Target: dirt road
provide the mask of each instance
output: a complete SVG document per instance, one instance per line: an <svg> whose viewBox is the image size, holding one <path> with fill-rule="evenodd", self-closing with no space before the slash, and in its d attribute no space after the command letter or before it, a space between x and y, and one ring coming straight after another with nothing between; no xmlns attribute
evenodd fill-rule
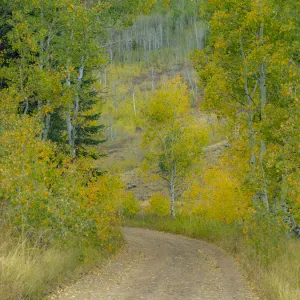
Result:
<svg viewBox="0 0 300 300"><path fill-rule="evenodd" d="M157 300L174 300L178 299L187 300L206 300L211 299L220 300L235 299L239 300L250 299L258 299L247 285L234 260L221 250L214 246L205 242L169 234L149 230L132 228L125 228L124 232L127 243L125 249L102 269L95 274L90 274L77 283L60 292L60 296L54 296L49 299L69 300L73 299L80 300L134 300L138 299Z"/></svg>

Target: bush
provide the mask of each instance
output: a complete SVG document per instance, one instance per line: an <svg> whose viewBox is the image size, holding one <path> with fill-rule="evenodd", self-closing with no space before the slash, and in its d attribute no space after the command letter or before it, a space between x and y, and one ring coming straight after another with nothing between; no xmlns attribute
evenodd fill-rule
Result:
<svg viewBox="0 0 300 300"><path fill-rule="evenodd" d="M164 194L160 193L156 193L150 197L150 205L147 210L147 212L149 212L155 215L160 216L166 216L170 214L170 202L169 200Z"/></svg>
<svg viewBox="0 0 300 300"><path fill-rule="evenodd" d="M124 216L130 218L135 216L136 215L140 212L140 205L139 201L136 200L133 193L127 193L127 194L124 199L122 205L122 211Z"/></svg>
<svg viewBox="0 0 300 300"><path fill-rule="evenodd" d="M91 160L84 157L74 159L65 153L55 144L38 138L40 134L40 126L35 118L13 115L8 115L0 127L0 251L0 299L40 299L48 289L54 286L69 273L73 273L75 269L88 261L92 261L102 253L112 251L121 238L118 214L119 200L123 192L123 186L118 177L107 174L99 177L91 167Z"/></svg>

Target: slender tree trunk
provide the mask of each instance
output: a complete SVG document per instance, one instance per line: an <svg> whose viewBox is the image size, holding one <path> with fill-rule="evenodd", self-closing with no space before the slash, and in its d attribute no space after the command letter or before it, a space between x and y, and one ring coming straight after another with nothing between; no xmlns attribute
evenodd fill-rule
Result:
<svg viewBox="0 0 300 300"><path fill-rule="evenodd" d="M260 106L260 110L261 120L262 122L265 118L265 107L267 103L267 99L266 78L265 65L263 61L260 66L260 102L261 100ZM262 170L263 176L262 189L261 196L262 194L262 199L265 205L267 210L269 211L269 205L267 188L267 184L265 176L264 167L264 159L267 149L266 143L263 138L261 138L260 143L260 162ZM260 44L263 45L264 41L264 26L262 23L260 26Z"/></svg>
<svg viewBox="0 0 300 300"><path fill-rule="evenodd" d="M175 210L176 192L175 190L176 186L176 169L174 166L171 171L170 182L170 188L171 198L170 209L170 213L171 217L175 217L176 215Z"/></svg>
<svg viewBox="0 0 300 300"><path fill-rule="evenodd" d="M25 116L28 112L29 108L29 102L27 97L25 100L25 108L23 113Z"/></svg>
<svg viewBox="0 0 300 300"><path fill-rule="evenodd" d="M132 96L133 106L134 115L136 118L137 112L136 113L136 108L135 93L134 88L133 86L132 92Z"/></svg>
<svg viewBox="0 0 300 300"><path fill-rule="evenodd" d="M200 47L198 34L197 19L195 15L194 20L194 28L196 41L196 45L197 49L200 49Z"/></svg>
<svg viewBox="0 0 300 300"><path fill-rule="evenodd" d="M75 146L73 129L73 125L71 115L71 107L70 104L66 112L66 125L68 138L68 142L70 147L70 153L73 158L76 155ZM69 72L66 80L66 84L69 88L71 85L71 76ZM68 64L69 66L69 61ZM67 68L68 70L68 65Z"/></svg>
<svg viewBox="0 0 300 300"><path fill-rule="evenodd" d="M71 114L71 108L70 106L66 113L66 117L67 131L69 144L70 148L70 152L72 157L75 157L76 153L75 146L73 130L74 130L72 123Z"/></svg>
<svg viewBox="0 0 300 300"><path fill-rule="evenodd" d="M244 68L244 91L248 108L247 111L248 118L249 136L250 152L251 150L250 159L250 163L252 170L252 175L254 175L256 166L256 157L254 152L255 144L255 133L253 119L253 102L250 93L248 85L247 70L245 66ZM243 60L246 61L246 57L243 48L243 44L241 40L240 42L241 48L241 52Z"/></svg>
<svg viewBox="0 0 300 300"><path fill-rule="evenodd" d="M254 152L255 144L255 133L253 119L253 102L249 93L248 87L247 78L245 78L244 86L246 97L248 108L248 113L247 111L248 117L249 137L250 146L251 154L250 160L250 164L252 168L252 174L254 174L256 166L256 157Z"/></svg>
<svg viewBox="0 0 300 300"><path fill-rule="evenodd" d="M152 65L151 69L151 73L152 85L152 91L154 91L155 87L155 77L154 68Z"/></svg>

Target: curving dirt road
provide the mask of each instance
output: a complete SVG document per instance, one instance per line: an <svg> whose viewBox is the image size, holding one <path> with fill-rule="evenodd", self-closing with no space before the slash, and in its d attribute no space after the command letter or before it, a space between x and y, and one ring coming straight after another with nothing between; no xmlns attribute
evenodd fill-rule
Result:
<svg viewBox="0 0 300 300"><path fill-rule="evenodd" d="M201 300L215 299L221 300L238 299L236 300L259 299L249 287L238 269L234 260L221 250L211 244L201 241L164 233L149 230L133 228L125 228L124 233L128 244L121 253L95 274L90 274L75 284L62 291L57 295L50 298L64 300L74 299L79 300L134 300L138 299L157 300Z"/></svg>

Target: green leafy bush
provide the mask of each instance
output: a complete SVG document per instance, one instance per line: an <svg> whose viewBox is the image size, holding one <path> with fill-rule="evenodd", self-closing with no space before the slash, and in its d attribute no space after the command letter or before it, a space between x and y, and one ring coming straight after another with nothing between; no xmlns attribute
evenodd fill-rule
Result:
<svg viewBox="0 0 300 300"><path fill-rule="evenodd" d="M124 199L122 205L122 211L124 216L127 217L133 217L139 213L140 211L140 203L134 198L134 194L132 193L127 193L127 194Z"/></svg>

